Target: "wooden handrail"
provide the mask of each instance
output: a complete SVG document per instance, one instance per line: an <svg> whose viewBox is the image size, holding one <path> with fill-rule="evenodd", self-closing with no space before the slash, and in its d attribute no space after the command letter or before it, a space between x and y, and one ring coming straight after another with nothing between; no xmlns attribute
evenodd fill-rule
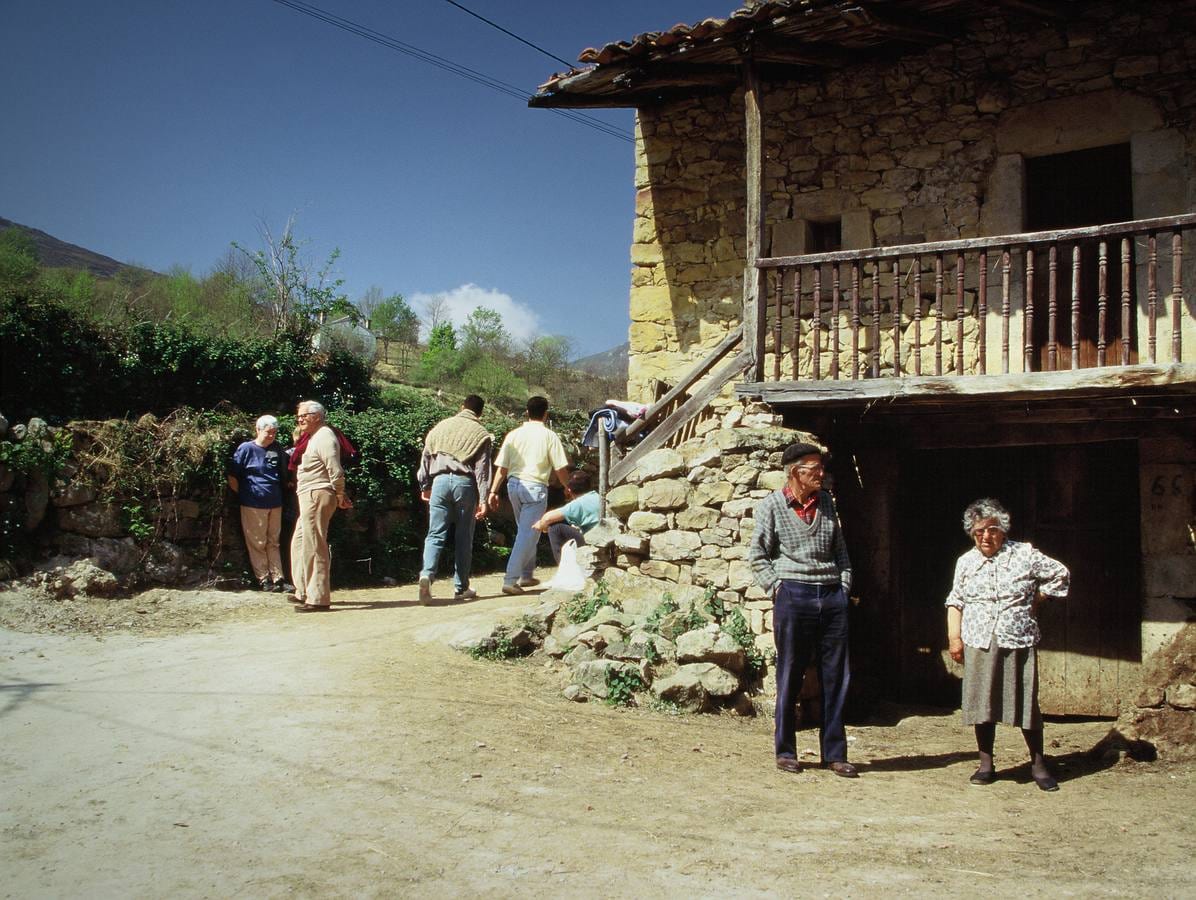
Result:
<svg viewBox="0 0 1196 900"><path fill-rule="evenodd" d="M621 443L625 443L636 436L639 432L655 423L656 418L695 383L715 366L742 338L743 328L741 324L734 329L714 348L694 366L684 374L677 384L645 411L644 415L630 424L619 439Z"/></svg>
<svg viewBox="0 0 1196 900"><path fill-rule="evenodd" d="M1184 214L1175 216L1087 227L935 242L839 251L815 254L760 258L755 263L756 268L774 268L822 264L856 260L890 259L895 257L914 256L957 251L997 249L1002 250L1011 246L1059 243L1113 236L1120 237L1196 226L1196 214Z"/></svg>

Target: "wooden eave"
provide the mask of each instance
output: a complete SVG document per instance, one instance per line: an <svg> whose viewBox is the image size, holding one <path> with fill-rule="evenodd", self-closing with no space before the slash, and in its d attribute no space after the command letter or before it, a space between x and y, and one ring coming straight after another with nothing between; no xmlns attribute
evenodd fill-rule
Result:
<svg viewBox="0 0 1196 900"><path fill-rule="evenodd" d="M759 67L761 76L771 79L802 80L830 69L882 57L889 57L939 44L966 34L972 22L997 12L1014 17L1053 21L1065 16L1071 4L1049 0L871 0L867 3L838 0L774 0L737 11L726 19L710 19L693 26L679 25L667 31L642 34L630 40L583 51L578 60L591 66L552 76L529 101L529 106L540 108L604 107L640 107L685 93L731 92L742 84L741 68L748 62Z"/></svg>

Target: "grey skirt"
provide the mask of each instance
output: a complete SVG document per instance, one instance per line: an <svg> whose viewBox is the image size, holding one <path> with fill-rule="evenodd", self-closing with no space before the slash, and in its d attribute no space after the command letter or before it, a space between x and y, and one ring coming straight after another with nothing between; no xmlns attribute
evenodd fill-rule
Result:
<svg viewBox="0 0 1196 900"><path fill-rule="evenodd" d="M1025 729L1037 729L1043 726L1038 700L1038 681L1036 648L1003 649L995 646L995 640L989 649L980 649L965 645L962 696L963 724L1003 723Z"/></svg>

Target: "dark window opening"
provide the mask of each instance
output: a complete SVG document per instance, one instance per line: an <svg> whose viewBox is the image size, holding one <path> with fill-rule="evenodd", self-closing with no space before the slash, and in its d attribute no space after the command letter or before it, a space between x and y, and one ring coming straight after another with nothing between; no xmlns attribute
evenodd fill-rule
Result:
<svg viewBox="0 0 1196 900"><path fill-rule="evenodd" d="M842 230L840 218L830 221L810 221L808 225L809 231L807 245L807 253L813 253L834 252L842 249Z"/></svg>

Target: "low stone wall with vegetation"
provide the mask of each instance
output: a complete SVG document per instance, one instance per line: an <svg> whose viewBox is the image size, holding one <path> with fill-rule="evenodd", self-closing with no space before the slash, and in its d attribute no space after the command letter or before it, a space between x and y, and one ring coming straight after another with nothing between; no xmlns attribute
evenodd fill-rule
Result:
<svg viewBox="0 0 1196 900"><path fill-rule="evenodd" d="M252 437L252 417L236 410L180 410L161 418L146 414L135 420L74 421L55 427L38 418L12 425L0 419L0 578L69 569L74 560L87 559L116 580L95 577L74 590L89 594L91 585L105 592L151 584L198 583L240 585L247 566L236 499L225 484L226 463L237 444ZM414 477L426 430L454 410L415 391L393 388L383 392L381 406L357 413L333 410L329 420L344 431L361 452L361 462L348 471L347 482L356 508L336 515L331 532L334 578L339 584L410 578L417 569L426 520L420 507ZM474 564L480 569L501 563L509 542L508 524L499 518L479 530ZM515 423L503 416L486 416L486 423L499 439ZM294 423L293 416L281 415L280 439L285 445Z"/></svg>

